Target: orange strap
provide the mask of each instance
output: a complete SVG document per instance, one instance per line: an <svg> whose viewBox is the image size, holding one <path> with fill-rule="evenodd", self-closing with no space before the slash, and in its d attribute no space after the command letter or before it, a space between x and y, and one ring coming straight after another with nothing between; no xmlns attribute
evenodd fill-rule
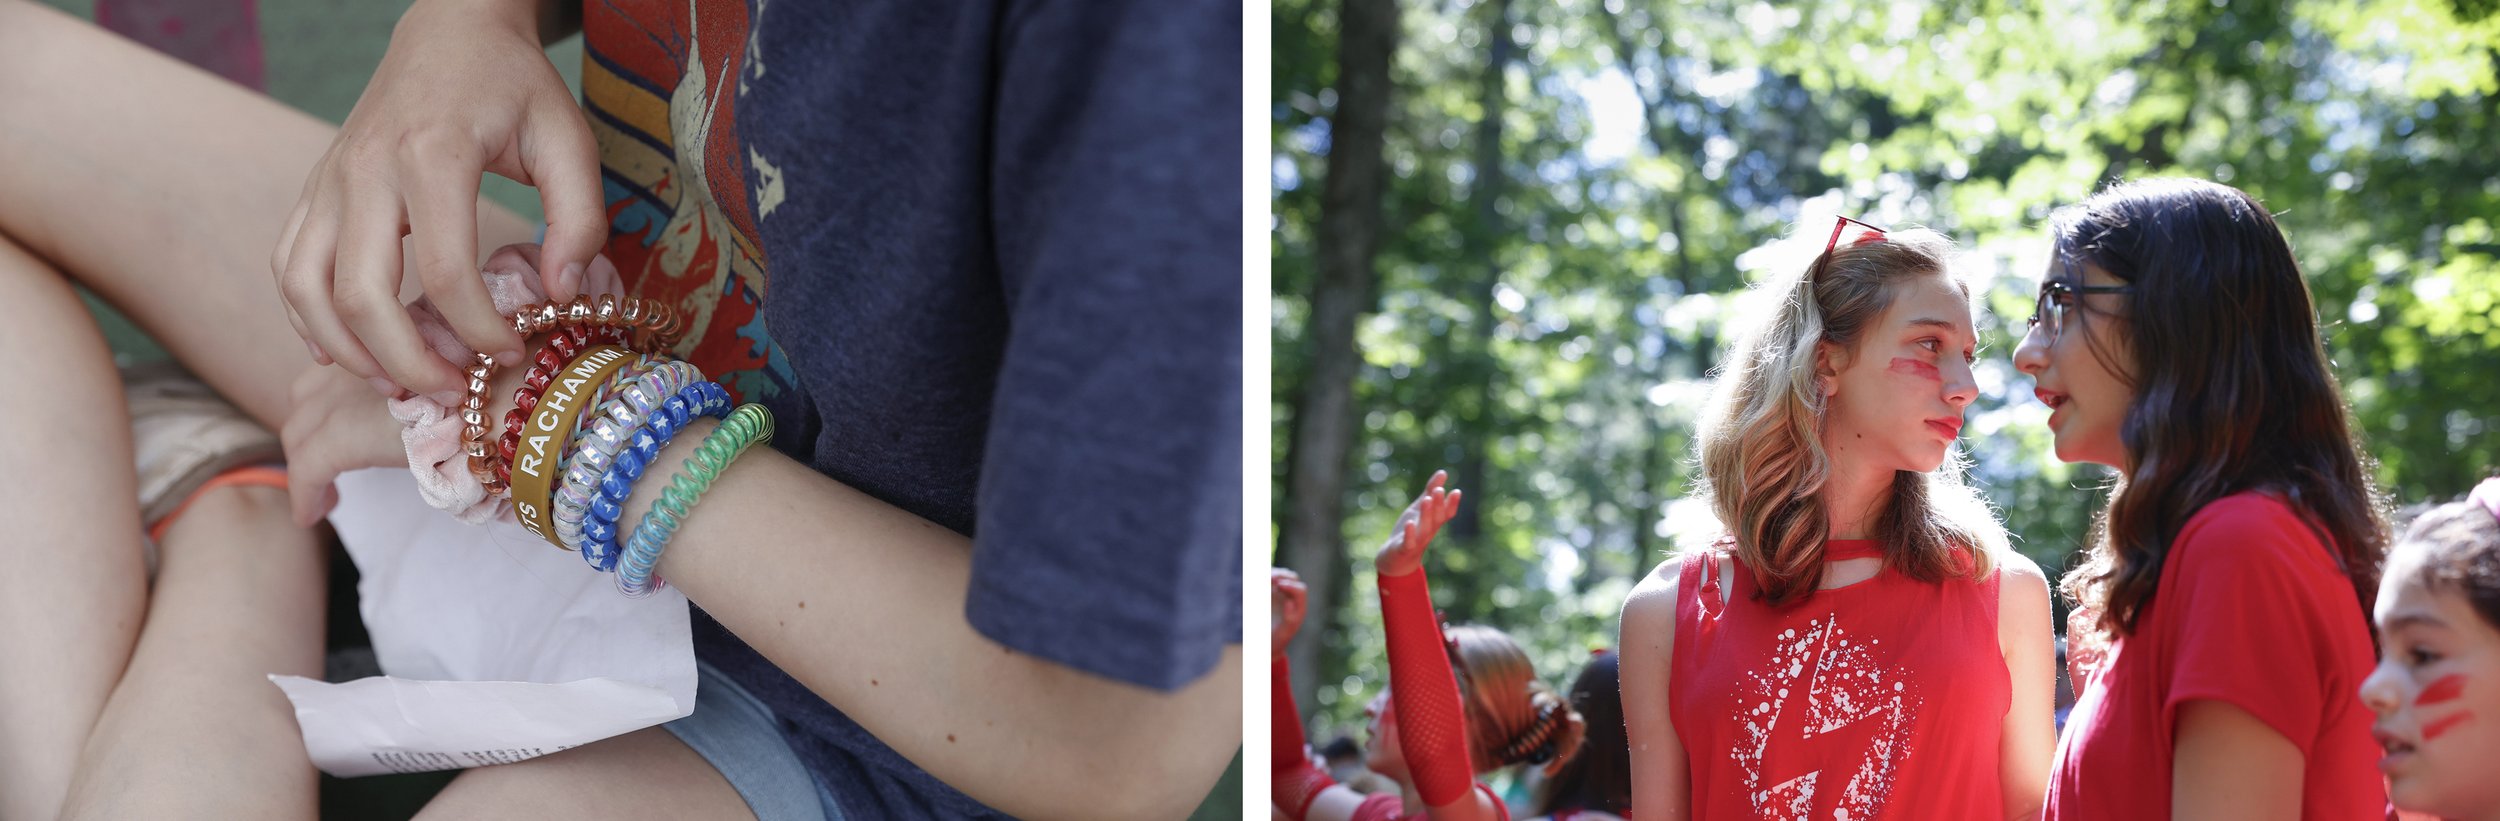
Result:
<svg viewBox="0 0 2500 821"><path fill-rule="evenodd" d="M158 521L148 532L150 538L161 543L171 524L182 516L187 509L209 490L222 487L241 485L261 485L285 490L288 486L285 468L265 465L252 465L234 469L218 475L203 484L170 513Z"/></svg>

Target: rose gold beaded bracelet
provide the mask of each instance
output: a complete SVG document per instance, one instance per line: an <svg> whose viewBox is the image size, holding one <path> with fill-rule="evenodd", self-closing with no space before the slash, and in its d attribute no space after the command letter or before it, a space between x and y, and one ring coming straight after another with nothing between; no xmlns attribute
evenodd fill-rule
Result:
<svg viewBox="0 0 2500 821"><path fill-rule="evenodd" d="M594 297L582 295L563 305L551 302L525 306L510 317L510 327L525 338L559 327L623 328L633 337L629 347L638 351L658 350L675 345L685 328L677 312L656 300L605 294ZM497 468L502 455L490 440L484 405L497 364L489 355L477 354L476 362L466 369L467 391L459 415L463 425L463 452L467 455L470 473L480 481L490 495L508 494L510 485Z"/></svg>

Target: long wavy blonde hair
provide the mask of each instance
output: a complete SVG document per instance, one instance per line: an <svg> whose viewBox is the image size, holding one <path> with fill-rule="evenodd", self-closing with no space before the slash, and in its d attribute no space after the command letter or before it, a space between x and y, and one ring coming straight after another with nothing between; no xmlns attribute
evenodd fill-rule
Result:
<svg viewBox="0 0 2500 821"><path fill-rule="evenodd" d="M1755 575L1760 598L1776 606L1804 599L1820 586L1830 517L1822 493L1832 468L1821 438L1828 408L1816 367L1826 344L1837 362L1846 362L1867 330L1890 306L1902 284L1923 277L1948 277L1968 298L1969 286L1951 273L1952 241L1931 230L1909 229L1838 247L1812 265L1756 283L1755 310L1721 366L1698 436L1702 496L1728 532L1719 543ZM1958 452L1935 472L1898 471L1873 535L1883 543L1886 564L1915 579L1933 582L1954 574L1979 579L1994 568L1993 553L2006 547L2003 527L1989 508L1959 477L1964 466Z"/></svg>

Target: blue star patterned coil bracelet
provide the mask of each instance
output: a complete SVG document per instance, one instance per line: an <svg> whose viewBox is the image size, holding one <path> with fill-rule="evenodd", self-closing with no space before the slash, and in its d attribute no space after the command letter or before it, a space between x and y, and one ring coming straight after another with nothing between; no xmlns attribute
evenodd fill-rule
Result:
<svg viewBox="0 0 2500 821"><path fill-rule="evenodd" d="M648 466L691 419L700 416L724 418L729 414L731 398L718 383L706 381L689 385L662 402L631 435L624 450L619 452L596 483L580 531L579 549L586 562L603 573L615 570L618 558L615 523L622 506Z"/></svg>

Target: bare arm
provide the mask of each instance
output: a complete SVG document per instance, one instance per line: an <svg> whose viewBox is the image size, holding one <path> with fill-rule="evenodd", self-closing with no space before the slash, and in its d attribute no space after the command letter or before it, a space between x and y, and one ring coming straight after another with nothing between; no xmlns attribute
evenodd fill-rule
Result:
<svg viewBox="0 0 2500 821"><path fill-rule="evenodd" d="M2202 819L2298 819L2300 814L2305 761L2291 741L2241 708L2222 701L2198 699L2179 706L2173 744L2172 817Z"/></svg>
<svg viewBox="0 0 2500 821"><path fill-rule="evenodd" d="M1999 571L1999 642L2011 682L2011 699L2003 730L2001 771L2007 819L2019 820L2036 818L2042 810L2055 746L2054 694L2056 677L2051 609L2046 580L2039 568L2027 558L2008 552Z"/></svg>
<svg viewBox="0 0 2500 821"><path fill-rule="evenodd" d="M1163 692L1105 679L1014 651L975 632L964 617L972 562L970 540L832 480L770 448L757 447L733 464L693 510L661 559L660 574L749 644L929 773L996 809L1025 817L1166 818L1182 816L1204 796L1241 742L1241 648L1229 645L1215 668L1178 690ZM680 432L637 486L619 521L637 522L681 463L715 425L706 418Z"/></svg>
<svg viewBox="0 0 2500 821"><path fill-rule="evenodd" d="M1690 789L1686 757L1668 707L1678 590L1677 561L1670 559L1637 585L1623 606L1619 624L1619 668L1624 713L1629 741L1634 807L1638 807L1642 818L1680 821L1688 816Z"/></svg>

